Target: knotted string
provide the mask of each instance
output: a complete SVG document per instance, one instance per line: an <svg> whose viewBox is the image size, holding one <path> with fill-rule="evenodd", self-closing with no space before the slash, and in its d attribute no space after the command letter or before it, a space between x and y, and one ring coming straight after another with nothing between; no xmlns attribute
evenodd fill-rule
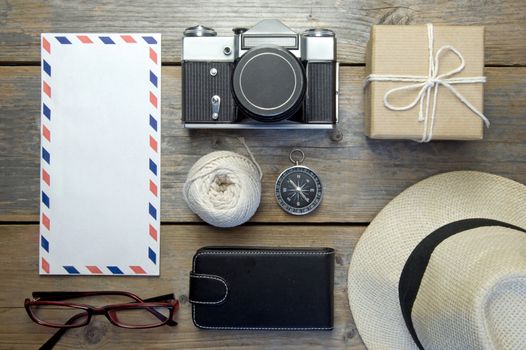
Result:
<svg viewBox="0 0 526 350"><path fill-rule="evenodd" d="M365 86L369 83L375 81L408 82L415 83L388 90L384 96L384 104L386 108L396 111L404 111L409 110L419 104L418 122L424 122L424 128L423 135L420 142L428 142L432 139L436 116L436 108L438 92L438 87L441 85L446 88L479 117L480 117L488 128L490 123L487 117L470 103L453 85L458 84L486 83L486 76L464 77L451 77L459 73L465 68L465 60L461 53L455 48L449 45L445 45L440 47L433 58L434 36L433 24L427 24L429 62L427 76L401 75L377 74L370 74L365 80ZM459 59L460 63L458 67L444 74L439 75L438 73L441 56L447 51L453 52ZM419 89L419 90L414 100L406 105L398 106L393 104L389 101L389 97L393 94L402 91Z"/></svg>

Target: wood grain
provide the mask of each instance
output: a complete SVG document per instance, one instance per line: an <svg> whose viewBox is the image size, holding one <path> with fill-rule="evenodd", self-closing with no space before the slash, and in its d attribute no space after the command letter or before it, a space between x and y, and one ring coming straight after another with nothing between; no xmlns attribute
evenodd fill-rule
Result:
<svg viewBox="0 0 526 350"><path fill-rule="evenodd" d="M406 187L428 176L446 171L466 169L493 172L526 184L526 2L513 0L466 1L420 0L410 2L403 0L310 0L250 0L242 2L198 0L194 1L134 1L0 0L0 252L0 349L37 349L54 331L30 322L23 308L23 299L36 290L126 290L148 297L173 291L182 303L176 328L163 327L146 331L125 330L111 326L103 317L98 317L86 328L69 331L56 349L257 349L365 349L349 310L346 292L347 271L353 249L364 228L384 205ZM38 226L30 223L38 221L39 175L40 83L40 40L40 32L106 32L160 32L163 36L163 64L162 129L162 201L161 276L148 278L120 277L58 277L38 275ZM188 131L181 127L180 49L182 32L188 26L203 24L215 28L219 35L231 35L231 27L250 27L263 18L279 18L296 31L318 26L334 29L338 39L338 58L343 64L341 75L340 125L333 131ZM371 24L477 24L486 26L485 49L486 74L485 111L493 123L482 142L434 142L422 145L407 141L368 140L363 133L363 96L361 86L364 75L364 56ZM188 300L188 278L193 252L206 245L313 246L336 247L335 296L335 329L331 332L251 332L201 331L193 327ZM189 168L201 156L215 150L245 151L236 137L244 137L264 171L262 203L251 224L231 230L220 230L198 223L199 219L188 210L182 198L181 189ZM287 155L293 147L301 147L307 155L306 164L320 174L326 189L323 205L313 214L301 219L286 215L276 205L273 193L275 177L289 164Z"/></svg>
<svg viewBox="0 0 526 350"><path fill-rule="evenodd" d="M200 23L215 28L219 35L231 35L233 26L250 27L263 18L279 18L293 29L299 31L315 26L331 28L336 32L338 39L338 56L343 63L364 63L364 54L371 24L421 24L431 22L438 24L477 24L486 26L486 63L492 65L526 65L526 27L525 22L526 2L513 0L467 1L418 0L414 1L395 0L387 2L383 0L324 1L316 0L306 1L254 0L233 2L224 0L170 1L137 0L131 1L71 1L63 0L41 1L26 1L0 0L0 62L18 62L39 61L40 56L39 45L41 32L160 32L163 36L163 61L177 63L180 59L180 41L184 28Z"/></svg>
<svg viewBox="0 0 526 350"><path fill-rule="evenodd" d="M0 279L3 283L0 295L0 348L33 349L40 345L53 333L52 329L36 325L28 317L23 307L23 299L30 296L33 291L46 290L126 290L144 297L149 297L174 292L182 304L177 317L179 324L176 328L164 327L147 331L128 331L111 326L103 317L98 317L86 328L70 331L60 342L61 348L82 349L86 348L131 349L184 349L197 348L218 349L227 347L252 349L261 348L289 349L310 347L327 349L332 348L364 349L349 310L346 291L347 271L352 251L364 227L275 225L269 226L252 225L225 231L202 225L163 225L161 232L161 277L47 276L38 276L38 227L34 225L0 225L0 251L11 254L0 254ZM257 332L201 331L194 327L191 320L191 308L188 302L188 279L193 255L197 249L206 245L305 246L335 248L335 329L331 332Z"/></svg>
<svg viewBox="0 0 526 350"><path fill-rule="evenodd" d="M488 79L485 94L485 112L493 123L482 142L435 142L420 144L410 141L387 141L367 139L363 133L363 98L361 83L364 76L364 67L341 67L340 125L336 131L215 131L208 130L192 131L182 129L180 121L180 67L164 67L162 85L162 221L167 222L199 222L198 218L188 210L181 192L188 170L199 157L215 150L230 150L242 153L246 152L235 137L244 137L264 171L262 203L252 222L342 222L368 223L380 209L397 194L410 185L433 174L455 170L477 170L496 173L526 184L526 68L486 68ZM39 67L0 67L0 110L0 221L38 221L39 175L39 83ZM276 203L273 192L275 178L282 170L290 165L288 154L293 147L301 147L306 153L305 164L318 172L325 186L324 202L316 212L306 217L298 218L283 213Z"/></svg>

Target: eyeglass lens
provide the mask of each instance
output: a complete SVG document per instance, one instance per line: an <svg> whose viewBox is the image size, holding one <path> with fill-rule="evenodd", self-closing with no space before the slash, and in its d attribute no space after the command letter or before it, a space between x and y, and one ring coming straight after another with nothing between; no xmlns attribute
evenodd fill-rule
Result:
<svg viewBox="0 0 526 350"><path fill-rule="evenodd" d="M43 322L57 327L67 325L78 325L85 324L87 320L88 316L88 312L84 310L68 306L46 305L32 305L31 310L34 316L38 319Z"/></svg>
<svg viewBox="0 0 526 350"><path fill-rule="evenodd" d="M116 322L123 325L137 327L160 325L164 323L170 316L170 309L167 307L138 307L134 308L117 309L109 311L109 316Z"/></svg>

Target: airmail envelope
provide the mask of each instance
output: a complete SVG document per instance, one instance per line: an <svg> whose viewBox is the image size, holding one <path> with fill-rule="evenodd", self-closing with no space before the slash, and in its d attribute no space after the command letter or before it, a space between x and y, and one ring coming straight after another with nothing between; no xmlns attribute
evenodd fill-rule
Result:
<svg viewBox="0 0 526 350"><path fill-rule="evenodd" d="M46 33L41 35L42 76L41 129L40 254L40 274L69 275L159 275L160 243L160 154L161 34L69 34Z"/></svg>

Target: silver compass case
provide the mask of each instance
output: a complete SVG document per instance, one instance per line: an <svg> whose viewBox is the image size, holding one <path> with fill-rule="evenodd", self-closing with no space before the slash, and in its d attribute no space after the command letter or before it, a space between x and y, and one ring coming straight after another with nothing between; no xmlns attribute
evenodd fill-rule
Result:
<svg viewBox="0 0 526 350"><path fill-rule="evenodd" d="M304 159L303 152L296 150L291 151L290 159L295 165L284 170L278 177L275 184L275 196L280 207L286 212L293 215L305 215L311 213L321 204L323 196L323 186L320 178L313 170L303 165L299 165ZM301 152L301 161L293 160L292 156L294 152Z"/></svg>

